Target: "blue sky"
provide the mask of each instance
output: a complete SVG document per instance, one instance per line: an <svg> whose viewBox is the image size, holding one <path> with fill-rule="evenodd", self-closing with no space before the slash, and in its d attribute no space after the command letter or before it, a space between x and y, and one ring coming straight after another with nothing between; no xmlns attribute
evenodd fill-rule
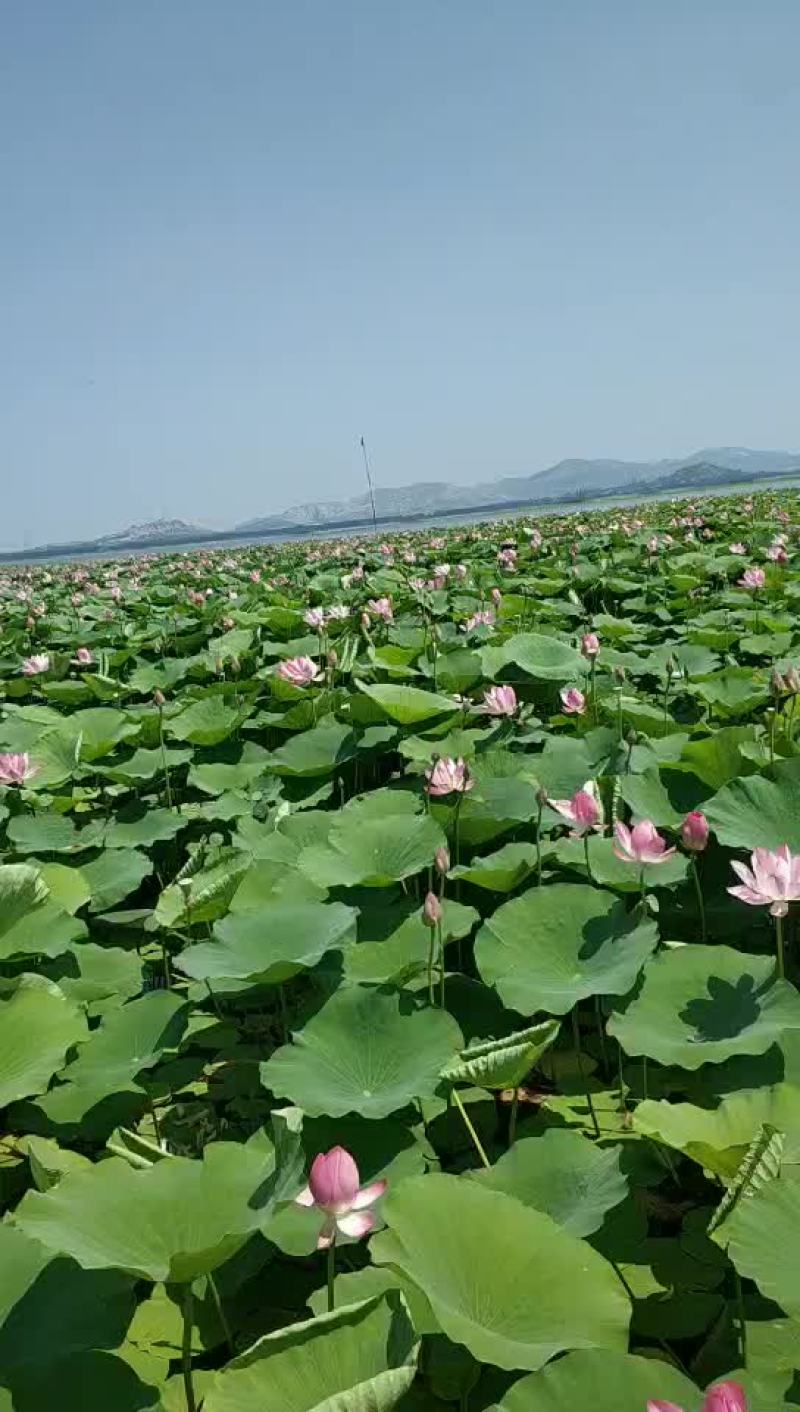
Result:
<svg viewBox="0 0 800 1412"><path fill-rule="evenodd" d="M467 482L534 471L568 455L658 456L687 453L702 445L799 446L798 381L800 180L800 7L792 0L497 0L233 0L11 0L3 7L0 52L0 458L5 516L0 541L15 544L94 533L163 514L225 525L304 500L347 496L363 489L358 437L367 436L377 482L388 485L429 478Z"/></svg>

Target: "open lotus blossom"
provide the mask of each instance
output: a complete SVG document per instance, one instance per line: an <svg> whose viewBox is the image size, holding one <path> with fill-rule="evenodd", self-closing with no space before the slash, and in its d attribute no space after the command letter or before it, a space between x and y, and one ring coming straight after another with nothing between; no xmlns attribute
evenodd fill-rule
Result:
<svg viewBox="0 0 800 1412"><path fill-rule="evenodd" d="M640 865L664 863L676 853L675 847L668 848L665 841L657 831L652 821L647 819L640 821L630 829L619 820L615 825L615 842L613 849L615 855L623 861Z"/></svg>
<svg viewBox="0 0 800 1412"><path fill-rule="evenodd" d="M21 786L38 772L38 766L31 763L27 753L1 753L0 758L0 784Z"/></svg>
<svg viewBox="0 0 800 1412"><path fill-rule="evenodd" d="M295 1199L297 1205L316 1208L325 1214L325 1220L317 1242L317 1249L327 1249L334 1242L337 1232L354 1239L369 1233L375 1227L375 1215L368 1209L383 1195L387 1187L387 1180L379 1180L361 1188L358 1166L350 1153L339 1145L326 1152L318 1154L311 1167L308 1184Z"/></svg>
<svg viewBox="0 0 800 1412"><path fill-rule="evenodd" d="M681 837L684 847L691 852L703 852L707 846L709 835L709 826L708 821L703 813L699 811L691 811L684 819L681 830Z"/></svg>
<svg viewBox="0 0 800 1412"><path fill-rule="evenodd" d="M734 555L739 556L743 556L748 552L745 544L737 541L729 546L729 552Z"/></svg>
<svg viewBox="0 0 800 1412"><path fill-rule="evenodd" d="M284 680L297 687L304 687L319 679L320 671L312 659L306 656L300 656L280 662L276 673Z"/></svg>
<svg viewBox="0 0 800 1412"><path fill-rule="evenodd" d="M443 796L453 793L465 793L473 788L475 781L470 776L468 768L463 758L453 759L449 757L441 757L425 771L428 793L433 796Z"/></svg>
<svg viewBox="0 0 800 1412"><path fill-rule="evenodd" d="M502 685L500 686L493 686L484 692L484 709L490 715L496 717L510 717L517 711L518 703L514 688L510 685Z"/></svg>
<svg viewBox="0 0 800 1412"><path fill-rule="evenodd" d="M492 627L495 620L495 613L490 609L478 610L465 621L463 628L464 632L469 632L480 626Z"/></svg>
<svg viewBox="0 0 800 1412"><path fill-rule="evenodd" d="M23 675L30 676L46 673L50 668L50 657L46 654L37 654L24 659L22 666Z"/></svg>
<svg viewBox="0 0 800 1412"><path fill-rule="evenodd" d="M712 1387L706 1392L702 1406L702 1412L747 1412L747 1399L743 1388L739 1383L732 1381L724 1381ZM682 1407L667 1400L647 1400L647 1412L683 1412Z"/></svg>
<svg viewBox="0 0 800 1412"><path fill-rule="evenodd" d="M586 709L586 700L584 694L578 688L571 687L560 689L560 697L562 708L565 714L584 714Z"/></svg>
<svg viewBox="0 0 800 1412"><path fill-rule="evenodd" d="M588 661L597 657L600 651L600 640L597 634L592 631L583 635L581 642L581 653Z"/></svg>
<svg viewBox="0 0 800 1412"><path fill-rule="evenodd" d="M758 847L751 853L750 868L745 864L734 860L731 865L741 883L726 889L731 895L752 906L769 906L770 914L775 917L785 917L790 902L800 901L800 855L793 855L786 843L773 850Z"/></svg>
<svg viewBox="0 0 800 1412"><path fill-rule="evenodd" d="M394 618L392 605L390 600L386 596L381 598L368 600L367 607L372 615L379 618L388 623L393 622Z"/></svg>
<svg viewBox="0 0 800 1412"><path fill-rule="evenodd" d="M595 783L590 780L569 799L547 799L550 806L573 825L571 837L580 838L601 825L601 811Z"/></svg>
<svg viewBox="0 0 800 1412"><path fill-rule="evenodd" d="M85 647L79 647L76 651L75 657L72 659L73 665L86 666L92 664L93 658L91 651Z"/></svg>
<svg viewBox="0 0 800 1412"><path fill-rule="evenodd" d="M350 610L346 605L340 604L333 604L327 611L327 619L330 621L342 621L347 619L350 615Z"/></svg>
<svg viewBox="0 0 800 1412"><path fill-rule="evenodd" d="M745 570L740 580L737 585L754 591L759 590L764 588L766 580L765 571L759 567L752 567Z"/></svg>
<svg viewBox="0 0 800 1412"><path fill-rule="evenodd" d="M304 615L304 620L306 624L316 630L321 630L325 624L325 610L321 607L312 607Z"/></svg>

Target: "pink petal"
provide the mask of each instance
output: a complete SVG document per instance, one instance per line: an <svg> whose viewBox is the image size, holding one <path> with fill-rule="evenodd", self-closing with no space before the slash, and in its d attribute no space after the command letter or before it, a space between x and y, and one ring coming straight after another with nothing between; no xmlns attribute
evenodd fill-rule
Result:
<svg viewBox="0 0 800 1412"><path fill-rule="evenodd" d="M375 1218L371 1211L354 1211L337 1217L336 1224L340 1232L347 1236L357 1239L369 1233L375 1227Z"/></svg>
<svg viewBox="0 0 800 1412"><path fill-rule="evenodd" d="M380 1179L362 1188L357 1194L352 1203L351 1210L356 1211L361 1210L374 1204L386 1191L388 1184L387 1179Z"/></svg>
<svg viewBox="0 0 800 1412"><path fill-rule="evenodd" d="M647 1412L683 1412L683 1409L671 1402L663 1400L648 1400L647 1405Z"/></svg>
<svg viewBox="0 0 800 1412"><path fill-rule="evenodd" d="M747 1399L743 1388L739 1383L732 1381L724 1381L707 1390L703 1405L703 1412L747 1412Z"/></svg>
<svg viewBox="0 0 800 1412"><path fill-rule="evenodd" d="M314 1197L311 1191L310 1186L306 1186L295 1199L295 1204L305 1207L313 1207L315 1204Z"/></svg>
<svg viewBox="0 0 800 1412"><path fill-rule="evenodd" d="M729 894L750 905L757 906L761 906L765 905L769 902L769 898L764 896L749 886L741 885L726 888Z"/></svg>

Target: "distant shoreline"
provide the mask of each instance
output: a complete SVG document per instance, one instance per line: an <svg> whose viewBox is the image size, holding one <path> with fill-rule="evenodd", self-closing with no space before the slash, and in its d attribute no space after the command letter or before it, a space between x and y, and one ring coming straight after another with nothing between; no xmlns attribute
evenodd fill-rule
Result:
<svg viewBox="0 0 800 1412"><path fill-rule="evenodd" d="M645 485L617 486L588 495L584 490L568 496L488 502L473 506L379 516L374 525L372 519L350 518L317 525L292 525L251 530L210 531L206 534L177 534L168 537L146 536L116 544L104 544L96 540L40 546L29 549L0 551L0 563L9 564L70 560L90 557L97 560L121 558L133 553L150 550L166 553L182 549L230 544L239 547L262 541L279 542L301 539L316 540L344 531L371 534L391 526L422 527L460 519L475 523L486 517L505 518L527 510L550 514L562 511L568 514L596 508L599 503L635 504L644 501L663 501L692 495L721 496L760 487L774 489L773 482L786 483L800 480L799 469L747 476L742 473L727 483L691 484L649 488Z"/></svg>

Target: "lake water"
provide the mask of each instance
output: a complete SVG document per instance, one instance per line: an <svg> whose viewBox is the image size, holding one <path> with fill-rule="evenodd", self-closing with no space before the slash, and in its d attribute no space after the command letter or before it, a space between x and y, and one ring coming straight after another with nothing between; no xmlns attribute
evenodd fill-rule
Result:
<svg viewBox="0 0 800 1412"><path fill-rule="evenodd" d="M744 496L768 489L793 489L800 486L799 477L767 477L745 485L735 483L698 490L694 497L689 490L599 497L580 501L554 502L546 505L500 508L490 512L475 510L446 513L400 521L377 519L376 532L388 536L409 531L446 529L453 526L521 519L526 519L533 523L538 518L572 514L579 515L595 510L619 508L704 497L720 497L737 494ZM286 543L316 540L370 537L375 532L371 524L347 527L309 529L300 533L279 532L220 540L200 538L179 544L159 545L137 550L122 547L81 552L75 551L30 556L23 550L18 552L8 551L0 554L0 561L12 564L83 561L91 562L133 557L143 554L167 554L205 549L221 551L265 543Z"/></svg>

